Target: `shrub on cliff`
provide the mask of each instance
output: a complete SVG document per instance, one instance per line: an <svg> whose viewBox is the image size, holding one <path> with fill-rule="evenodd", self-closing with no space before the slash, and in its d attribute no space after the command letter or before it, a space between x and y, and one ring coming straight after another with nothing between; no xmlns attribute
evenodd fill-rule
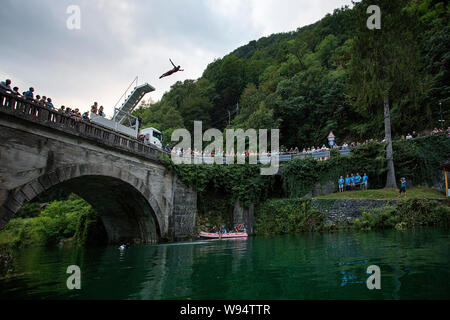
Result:
<svg viewBox="0 0 450 320"><path fill-rule="evenodd" d="M386 229L390 229L394 228L401 229L418 226L441 225L447 226L450 225L450 207L443 205L439 205L435 200L421 199L409 199L399 201L396 207L390 206L374 209L370 211L364 212L360 218L355 219L353 227L358 230Z"/></svg>
<svg viewBox="0 0 450 320"><path fill-rule="evenodd" d="M295 233L318 231L323 229L324 223L323 214L316 210L311 210L309 201L300 199L282 199L280 200L272 200L265 202L256 210L255 217L255 224L254 229L255 235L261 235L265 236L270 235L297 234Z"/></svg>
<svg viewBox="0 0 450 320"><path fill-rule="evenodd" d="M75 241L78 246L96 245L100 245L105 243L107 236L106 231L98 213L91 208L90 210L79 215L74 236Z"/></svg>

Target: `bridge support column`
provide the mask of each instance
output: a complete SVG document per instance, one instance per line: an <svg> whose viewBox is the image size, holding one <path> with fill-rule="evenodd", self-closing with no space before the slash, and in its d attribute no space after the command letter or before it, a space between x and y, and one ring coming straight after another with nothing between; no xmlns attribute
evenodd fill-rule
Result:
<svg viewBox="0 0 450 320"><path fill-rule="evenodd" d="M197 206L197 195L195 191L175 179L173 202L172 220L170 228L173 240L182 240L194 236Z"/></svg>

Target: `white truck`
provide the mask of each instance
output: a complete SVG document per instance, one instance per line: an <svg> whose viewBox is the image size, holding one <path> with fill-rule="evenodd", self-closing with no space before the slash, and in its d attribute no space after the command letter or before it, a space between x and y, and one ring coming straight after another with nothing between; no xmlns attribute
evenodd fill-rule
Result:
<svg viewBox="0 0 450 320"><path fill-rule="evenodd" d="M144 135L144 143L147 144L152 144L162 149L162 143L163 137L162 133L158 130L154 128L150 127L150 128L141 129L140 133Z"/></svg>
<svg viewBox="0 0 450 320"><path fill-rule="evenodd" d="M91 112L90 115L90 121L94 123L120 133L137 139L139 134L144 135L144 143L152 144L162 149L162 133L158 130L154 128L150 128L139 130L140 124L139 119L131 114L134 109L146 94L155 90L156 89L147 83L138 86L136 77L116 104L114 108L114 114L111 120ZM124 101L120 108L116 107L126 95L128 91L135 82L136 85L130 95Z"/></svg>

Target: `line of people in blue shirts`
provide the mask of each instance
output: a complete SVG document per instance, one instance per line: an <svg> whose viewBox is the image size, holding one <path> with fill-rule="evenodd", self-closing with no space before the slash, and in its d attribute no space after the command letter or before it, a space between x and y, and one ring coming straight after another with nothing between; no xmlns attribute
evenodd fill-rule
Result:
<svg viewBox="0 0 450 320"><path fill-rule="evenodd" d="M356 187L359 186L361 190L367 190L368 186L368 177L366 173L362 176L358 173L356 173L356 175L351 174L346 176L345 179L342 175L338 180L339 190L339 192L344 192L344 190L355 190Z"/></svg>

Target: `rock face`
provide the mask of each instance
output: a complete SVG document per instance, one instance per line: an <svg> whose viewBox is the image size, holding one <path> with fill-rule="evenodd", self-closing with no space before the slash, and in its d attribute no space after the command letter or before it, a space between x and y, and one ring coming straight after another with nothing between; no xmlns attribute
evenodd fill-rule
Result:
<svg viewBox="0 0 450 320"><path fill-rule="evenodd" d="M29 201L41 193L53 187L65 188L79 195L89 202L100 215L106 229L110 243L129 241L140 243L150 243L164 239L171 240L191 234L195 225L196 205L196 193L179 181L173 173L167 172L162 162L158 160L159 150L136 142L137 141L95 125L70 119L56 113L46 112L31 105L12 104L3 97L0 101L0 229L4 227L25 202Z"/></svg>
<svg viewBox="0 0 450 320"><path fill-rule="evenodd" d="M312 192L312 196L318 196L325 195L333 193L337 191L337 189L336 185L332 181L328 181L328 182L321 184L322 183L317 183L314 188Z"/></svg>
<svg viewBox="0 0 450 320"><path fill-rule="evenodd" d="M360 216L364 210L368 210L382 207L388 205L396 205L399 200L388 200L366 199L311 199L311 208L316 209L324 214L325 218L325 223L328 224L334 223L340 221L347 221L352 220Z"/></svg>
<svg viewBox="0 0 450 320"><path fill-rule="evenodd" d="M253 235L254 217L254 206L252 203L249 208L246 208L242 206L241 205L239 201L240 200L236 200L233 212L233 226L235 226L239 224L244 224L246 228L249 235Z"/></svg>

